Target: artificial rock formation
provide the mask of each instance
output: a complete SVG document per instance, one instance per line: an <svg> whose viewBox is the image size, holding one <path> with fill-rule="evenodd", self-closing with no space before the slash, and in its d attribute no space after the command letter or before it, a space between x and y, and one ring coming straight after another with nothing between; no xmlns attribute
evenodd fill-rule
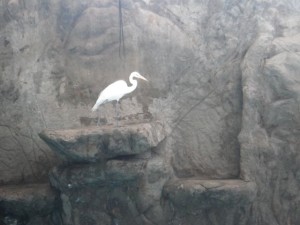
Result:
<svg viewBox="0 0 300 225"><path fill-rule="evenodd" d="M243 108L243 127L239 136L241 147L241 177L246 180L255 180L258 187L258 200L254 206L254 218L259 218L258 224L298 224L300 220L299 197L300 188L299 169L299 126L300 122L299 111L300 81L299 72L300 68L298 63L300 45L299 26L300 18L292 15L286 15L282 18L278 18L278 25L275 26L266 21L260 21L259 26L261 31L260 35L249 49L242 64L243 92L244 103ZM269 12L276 15L277 10L273 9Z"/></svg>
<svg viewBox="0 0 300 225"><path fill-rule="evenodd" d="M49 169L62 163L38 135L43 130L55 130L84 129L93 124L97 116L90 111L101 89L117 79L127 80L133 69L140 72L151 82L139 84L136 91L121 101L121 120L128 122L145 118L154 121L161 121L167 136L150 155L148 150L143 155L151 169L150 181L162 176L161 184L153 183L152 193L143 202L150 202L151 196L155 196L155 204L147 211L148 204L132 207L143 214L145 223L164 224L171 221L158 215L171 212L166 205L158 204L166 178L170 175L172 179L233 180L240 182L254 182L257 189L255 196L245 208L243 224L274 225L299 224L299 125L299 23L300 2L295 0L255 0L245 1L229 0L195 1L172 0L166 1L127 0L115 1L108 0L94 1L55 0L51 1L27 0L0 0L0 183L13 183L47 180ZM230 218L239 218L237 210L215 211L204 209L197 212L197 217L191 216L187 223L191 223L193 217L205 224L218 224L222 214L228 215L226 224L239 223ZM109 104L101 108L101 122L111 124L115 121L113 107ZM103 163L111 171L121 167L123 162ZM66 170L53 170L52 183L58 173L66 177L66 185L69 180ZM179 213L174 217L178 223L184 223L185 216ZM90 162L96 148L86 157L79 156L85 162ZM72 156L70 161L78 163L78 156L68 150ZM163 166L167 172L163 175L155 169ZM158 221L148 221L144 218L162 218ZM134 175L136 180L149 172ZM108 221L115 217L110 214L105 214ZM174 209L180 212L180 203ZM123 160L128 156L110 160ZM133 190L128 196L136 196ZM103 171L102 167L94 171Z"/></svg>
<svg viewBox="0 0 300 225"><path fill-rule="evenodd" d="M161 144L165 137L165 131L159 122L146 123L123 125L118 127L108 126L55 131L45 131L40 134L41 138L55 151L66 158L70 162L66 165L62 165L53 169L50 174L51 183L59 192L62 206L61 215L64 225L78 225L87 223L98 225L121 224L127 225L168 224L199 224L209 224L213 221L226 221L226 224L245 224L249 222L253 202L256 197L256 188L254 182L247 182L236 179L217 180L189 179L172 179L172 174L168 167L166 162L162 160ZM209 212L208 218L205 216Z"/></svg>
<svg viewBox="0 0 300 225"><path fill-rule="evenodd" d="M170 172L167 166L160 156L160 143L165 139L165 133L160 123L154 122L152 123L147 123L124 125L117 127L113 126L93 127L89 127L81 129L54 131L44 131L40 135L52 149L56 151L68 160L69 164L60 166L53 169L50 174L50 180L52 185L59 190L62 207L61 215L63 220L63 224L68 225L92 224L99 225L119 224L138 225L150 223L164 224L165 219L160 202L161 196L161 191L165 182L170 176ZM155 217L151 216L158 213Z"/></svg>

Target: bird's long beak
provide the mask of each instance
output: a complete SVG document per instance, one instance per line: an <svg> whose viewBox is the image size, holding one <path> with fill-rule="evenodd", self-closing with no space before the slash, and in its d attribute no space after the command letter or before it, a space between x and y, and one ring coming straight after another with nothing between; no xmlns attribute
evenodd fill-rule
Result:
<svg viewBox="0 0 300 225"><path fill-rule="evenodd" d="M141 75L140 76L139 78L144 79L142 80L148 81L146 78Z"/></svg>

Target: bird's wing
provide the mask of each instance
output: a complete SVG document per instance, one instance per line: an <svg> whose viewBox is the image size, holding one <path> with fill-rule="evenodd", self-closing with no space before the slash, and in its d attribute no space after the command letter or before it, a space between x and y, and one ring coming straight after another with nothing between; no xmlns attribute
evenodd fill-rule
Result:
<svg viewBox="0 0 300 225"><path fill-rule="evenodd" d="M123 97L126 93L125 91L127 90L127 83L123 80L119 80L113 83L108 86L100 93L99 98L104 101L108 101L118 100Z"/></svg>
<svg viewBox="0 0 300 225"><path fill-rule="evenodd" d="M107 102L113 101L115 100L119 101L120 97L121 98L127 93L128 87L126 82L122 80L119 80L115 82L106 87L99 95L99 96L95 104L92 109L92 111L95 111L101 105Z"/></svg>

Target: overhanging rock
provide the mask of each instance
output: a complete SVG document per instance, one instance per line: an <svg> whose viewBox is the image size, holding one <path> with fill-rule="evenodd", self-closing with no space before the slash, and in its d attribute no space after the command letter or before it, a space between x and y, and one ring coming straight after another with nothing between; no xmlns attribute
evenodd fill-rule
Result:
<svg viewBox="0 0 300 225"><path fill-rule="evenodd" d="M69 161L84 162L95 162L104 159L114 158L120 156L136 155L144 153L157 146L165 137L166 133L162 124L158 122L151 123L143 123L126 125L118 127L107 126L82 128L65 130L45 130L38 135L51 147L51 149L65 156Z"/></svg>

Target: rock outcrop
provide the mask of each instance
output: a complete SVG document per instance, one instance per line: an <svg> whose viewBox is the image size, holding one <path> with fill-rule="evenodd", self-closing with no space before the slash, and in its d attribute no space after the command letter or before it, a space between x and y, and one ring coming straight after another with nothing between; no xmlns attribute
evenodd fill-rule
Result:
<svg viewBox="0 0 300 225"><path fill-rule="evenodd" d="M68 165L62 165L53 169L50 174L50 183L59 191L62 204L61 216L65 225L78 225L88 223L98 225L120 224L135 225L147 224L149 220L153 223L164 224L165 216L164 218L160 202L162 189L164 184L171 176L171 171L160 155L160 145L165 138L165 131L160 123L155 122L151 123L146 123L125 125L118 127L89 127L80 129L53 131L44 131L40 135L52 149L64 157L69 162ZM154 219L150 215L155 213L159 213Z"/></svg>
<svg viewBox="0 0 300 225"><path fill-rule="evenodd" d="M51 184L59 191L62 204L61 216L65 225L79 225L87 222L96 225L120 224L129 225L158 224L162 225L169 224L188 224L209 223L213 221L226 221L226 224L246 224L250 219L251 209L256 197L256 190L255 183L238 180L205 180L197 178L191 179L172 179L172 174L158 149L165 137L166 132L159 122L125 125L121 127L89 127L80 129L53 131L44 131L40 135L53 150L65 157L69 164L60 166L53 169L50 174ZM102 143L104 136L106 145Z"/></svg>

